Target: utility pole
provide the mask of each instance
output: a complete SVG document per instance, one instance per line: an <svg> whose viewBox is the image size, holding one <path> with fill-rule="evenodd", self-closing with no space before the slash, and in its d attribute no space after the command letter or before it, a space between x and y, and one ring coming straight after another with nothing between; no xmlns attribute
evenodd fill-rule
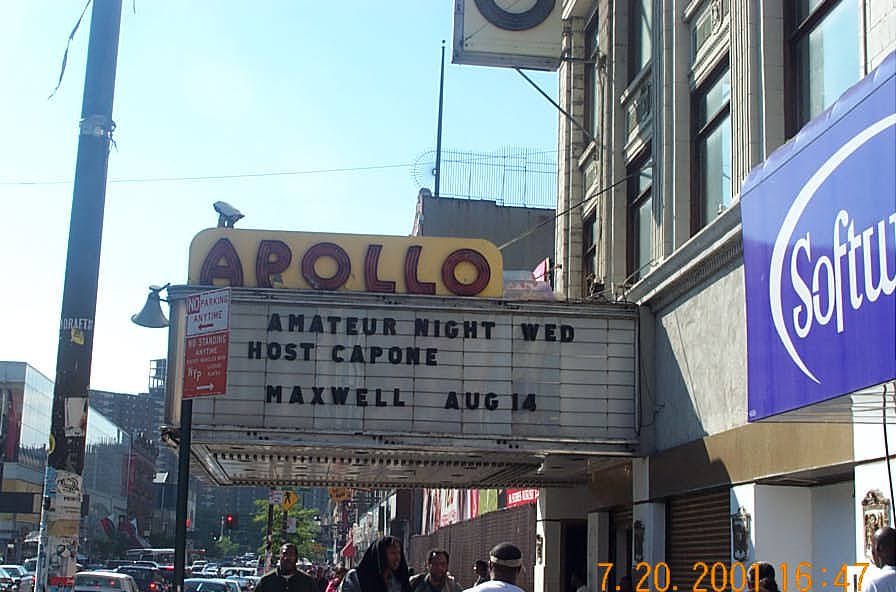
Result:
<svg viewBox="0 0 896 592"><path fill-rule="evenodd" d="M437 133L436 158L434 176L434 197L439 199L440 195L441 158L442 123L443 103L444 77L445 42L443 39L441 50L441 63L438 108Z"/></svg>
<svg viewBox="0 0 896 592"><path fill-rule="evenodd" d="M76 567L79 536L85 442L101 242L109 151L114 125L112 114L121 14L121 0L98 0L93 3L84 87L61 313L48 457L45 473L36 580L37 592L55 591L70 586Z"/></svg>

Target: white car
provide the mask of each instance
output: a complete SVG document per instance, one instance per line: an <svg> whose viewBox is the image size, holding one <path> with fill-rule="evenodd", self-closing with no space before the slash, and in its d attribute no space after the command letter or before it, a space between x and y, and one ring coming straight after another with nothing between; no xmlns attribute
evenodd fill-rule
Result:
<svg viewBox="0 0 896 592"><path fill-rule="evenodd" d="M34 579L33 575L28 573L24 566L12 564L0 565L0 568L12 576L14 580L17 580L18 592L32 592Z"/></svg>
<svg viewBox="0 0 896 592"><path fill-rule="evenodd" d="M132 576L126 574L114 572L90 571L76 573L74 576L74 592L140 592L136 583Z"/></svg>

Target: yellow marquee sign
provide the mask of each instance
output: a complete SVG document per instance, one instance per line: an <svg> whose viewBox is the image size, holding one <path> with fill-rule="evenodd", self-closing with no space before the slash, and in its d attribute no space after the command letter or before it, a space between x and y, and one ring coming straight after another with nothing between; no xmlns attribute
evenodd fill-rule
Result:
<svg viewBox="0 0 896 592"><path fill-rule="evenodd" d="M479 239L333 234L217 228L202 231L193 240L190 248L189 283L194 285L325 290L340 291L495 297L503 296L503 261L500 253L493 243Z"/></svg>

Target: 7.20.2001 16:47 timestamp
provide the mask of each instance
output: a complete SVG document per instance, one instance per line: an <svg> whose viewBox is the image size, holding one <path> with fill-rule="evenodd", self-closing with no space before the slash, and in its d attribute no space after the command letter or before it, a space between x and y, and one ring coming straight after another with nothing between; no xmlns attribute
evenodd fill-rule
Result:
<svg viewBox="0 0 896 592"><path fill-rule="evenodd" d="M676 574L675 579L667 562L650 563L641 561L635 565L632 572L632 588L626 591L622 585L610 582L609 577L614 567L613 563L598 563L599 592L722 592L728 590L735 592L760 592L759 563L749 565L739 562L730 563L696 561L691 566L691 574ZM842 588L842 592L849 590L860 592L868 563L842 564L833 568L815 566L810 562L799 562L796 566L783 562L776 566L776 580L780 592L806 592L828 588ZM694 583L681 587L673 582L683 580Z"/></svg>

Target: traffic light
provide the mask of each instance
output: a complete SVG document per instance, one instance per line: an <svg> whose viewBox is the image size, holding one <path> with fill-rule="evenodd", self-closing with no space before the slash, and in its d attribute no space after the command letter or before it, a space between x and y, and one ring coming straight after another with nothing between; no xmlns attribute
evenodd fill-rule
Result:
<svg viewBox="0 0 896 592"><path fill-rule="evenodd" d="M234 530L237 526L237 516L234 514L227 514L225 517L225 526L227 530Z"/></svg>

